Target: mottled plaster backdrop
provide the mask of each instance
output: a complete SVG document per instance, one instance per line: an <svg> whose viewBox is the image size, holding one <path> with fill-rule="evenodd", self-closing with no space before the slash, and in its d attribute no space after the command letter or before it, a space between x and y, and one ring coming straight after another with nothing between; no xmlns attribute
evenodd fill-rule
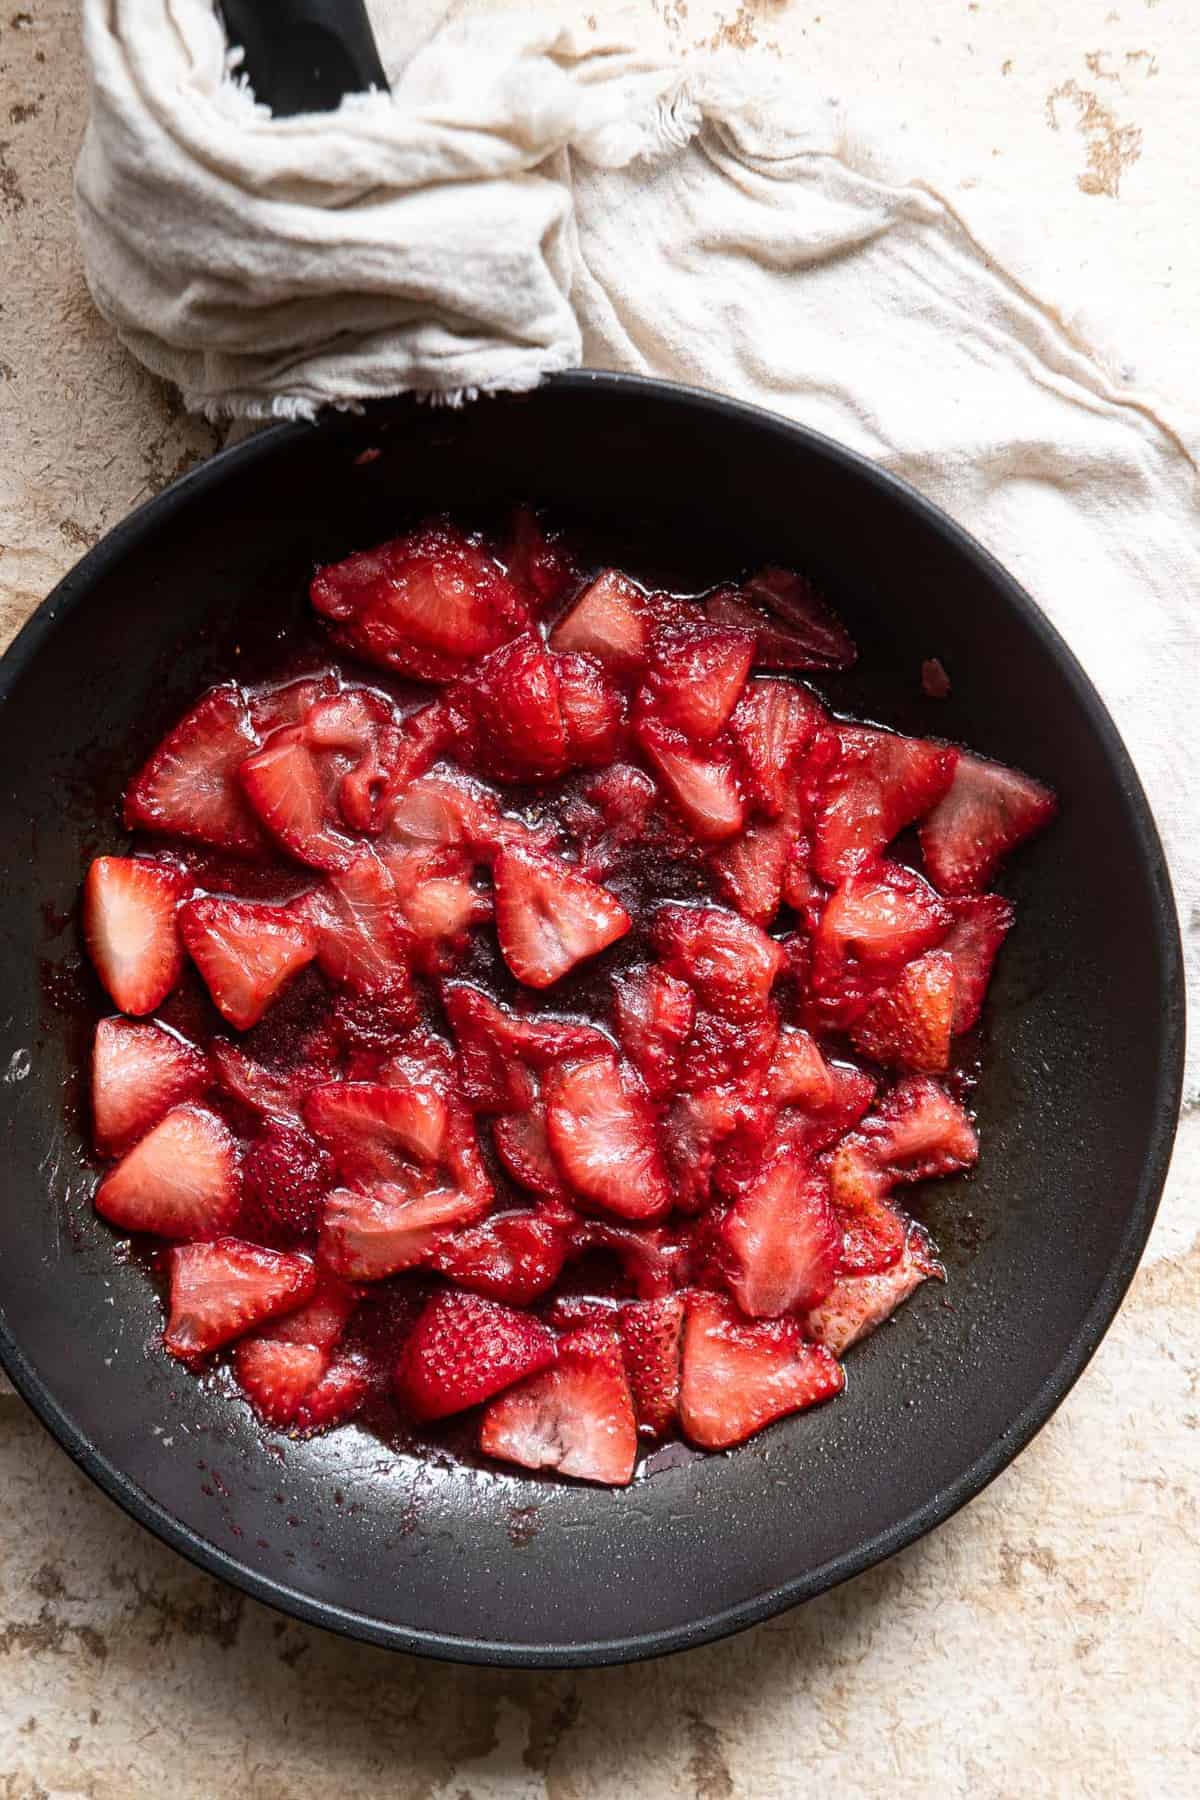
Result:
<svg viewBox="0 0 1200 1800"><path fill-rule="evenodd" d="M655 1665L574 1675L459 1670L387 1655L287 1622L193 1570L134 1526L80 1476L12 1393L0 1390L0 1799L171 1793L172 1800L279 1800L296 1794L538 1800L627 1794L761 1800L840 1788L855 1795L1096 1796L1096 1800L1181 1800L1200 1791L1200 1571L1196 1499L1199 1481L1200 1121L1188 1118L1150 1257L1103 1348L1064 1408L1011 1470L938 1534L846 1588L728 1643ZM993 253L1060 305L1127 381L1149 388L1186 431L1200 420L1194 333L1200 298L1194 186L1200 23L1187 0L795 0L742 5L656 0L676 41L761 48L816 73L868 136L903 134L912 170L952 194ZM0 1L0 630L6 640L67 568L109 525L219 444L125 357L90 310L74 243L69 179L85 109L75 10L69 0Z"/></svg>

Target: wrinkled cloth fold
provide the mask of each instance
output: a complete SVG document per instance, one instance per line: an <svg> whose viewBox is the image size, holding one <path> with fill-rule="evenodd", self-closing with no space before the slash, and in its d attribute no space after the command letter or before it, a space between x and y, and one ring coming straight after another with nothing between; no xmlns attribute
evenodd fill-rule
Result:
<svg viewBox="0 0 1200 1800"><path fill-rule="evenodd" d="M240 81L208 0L84 0L93 109L76 176L80 228L92 296L133 353L210 417L309 417L320 409L412 389L448 401L534 385L547 373L584 362L696 383L778 411L838 438L908 480L978 536L1033 593L1096 680L1139 766L1169 851L1194 997L1200 994L1200 809L1192 773L1200 674L1200 520L1195 453L1149 399L1121 388L1055 312L995 263L945 197L891 167L886 145L856 152L820 91L745 58L675 61L650 34L646 17L590 25L541 8L512 13L377 0L370 9L393 92L351 98L335 113L272 121ZM1200 1088L1200 1054L1193 1046L1188 1089Z"/></svg>

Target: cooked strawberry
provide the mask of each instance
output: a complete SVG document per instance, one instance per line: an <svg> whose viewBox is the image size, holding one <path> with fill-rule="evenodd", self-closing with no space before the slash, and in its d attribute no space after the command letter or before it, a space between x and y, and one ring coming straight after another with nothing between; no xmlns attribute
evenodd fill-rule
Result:
<svg viewBox="0 0 1200 1800"><path fill-rule="evenodd" d="M756 820L711 855L709 864L721 895L748 921L765 928L774 921L783 899L786 873L795 833L784 819Z"/></svg>
<svg viewBox="0 0 1200 1800"><path fill-rule="evenodd" d="M307 1257L257 1247L230 1236L211 1242L186 1244L169 1252L170 1302L164 1345L171 1354L185 1361L200 1358L272 1318L305 1304L316 1286L317 1270Z"/></svg>
<svg viewBox="0 0 1200 1800"><path fill-rule="evenodd" d="M559 859L513 844L499 854L494 865L496 929L502 954L512 972L526 985L543 989L558 980L581 961L596 955L630 929L630 915L615 897Z"/></svg>
<svg viewBox="0 0 1200 1800"><path fill-rule="evenodd" d="M667 1098L678 1087L681 1051L687 1042L695 1020L696 1004L694 993L687 983L655 966L640 966L612 978L616 1025L623 1051L642 1077L651 1100Z"/></svg>
<svg viewBox="0 0 1200 1800"><path fill-rule="evenodd" d="M257 738L264 742L271 733L278 729L299 724L317 701L337 694L340 686L336 676L326 673L319 676L307 677L246 691L246 699L251 725Z"/></svg>
<svg viewBox="0 0 1200 1800"><path fill-rule="evenodd" d="M528 1315L476 1295L445 1292L435 1295L418 1318L394 1373L395 1390L402 1406L418 1420L432 1420L470 1408L553 1364L558 1353L554 1333Z"/></svg>
<svg viewBox="0 0 1200 1800"><path fill-rule="evenodd" d="M744 825L745 809L728 740L720 736L702 749L695 749L682 734L652 715L639 720L638 735L642 749L689 829L705 843L718 843L736 834Z"/></svg>
<svg viewBox="0 0 1200 1800"><path fill-rule="evenodd" d="M811 989L823 1021L834 1028L850 1024L874 989L945 936L953 919L946 905L920 877L899 865L873 862L844 878L825 904L812 944Z"/></svg>
<svg viewBox="0 0 1200 1800"><path fill-rule="evenodd" d="M208 1052L222 1090L259 1118L277 1118L296 1121L300 1118L302 1098L308 1084L302 1073L281 1075L258 1063L239 1047L222 1039L214 1039Z"/></svg>
<svg viewBox="0 0 1200 1800"><path fill-rule="evenodd" d="M227 1229L236 1215L239 1202L239 1176L236 1147L231 1133L215 1113L190 1104L173 1108L103 1179L94 1198L97 1211L109 1222L126 1232L151 1232L163 1237L187 1239L214 1236Z"/></svg>
<svg viewBox="0 0 1200 1800"><path fill-rule="evenodd" d="M526 1306L546 1292L561 1274L566 1254L566 1235L562 1226L538 1211L516 1211L486 1220L483 1224L452 1231L438 1238L425 1259L429 1267L441 1273L463 1288L515 1306Z"/></svg>
<svg viewBox="0 0 1200 1800"><path fill-rule="evenodd" d="M143 858L97 857L88 869L83 896L83 931L91 959L107 991L123 1013L146 1014L155 1009L178 982L184 957L177 924L177 908L187 885L183 876L171 866Z"/></svg>
<svg viewBox="0 0 1200 1800"><path fill-rule="evenodd" d="M354 839L333 817L332 796L326 793L320 761L310 742L306 725L297 724L273 732L263 748L246 758L237 770L237 778L252 812L271 835L300 860L318 869L335 870L347 868L355 853Z"/></svg>
<svg viewBox="0 0 1200 1800"><path fill-rule="evenodd" d="M514 510L504 548L503 559L510 577L539 611L550 610L578 577L574 561L559 532L547 528L541 518L530 507L522 506Z"/></svg>
<svg viewBox="0 0 1200 1800"><path fill-rule="evenodd" d="M304 1099L304 1113L309 1127L332 1148L341 1175L348 1180L395 1176L399 1159L413 1160L425 1166L436 1166L443 1161L447 1144L448 1108L445 1096L432 1084L413 1081L382 1083L339 1081L313 1088Z"/></svg>
<svg viewBox="0 0 1200 1800"><path fill-rule="evenodd" d="M574 1215L568 1228L571 1254L578 1257L597 1249L610 1252L619 1261L623 1279L641 1300L660 1298L679 1287L687 1259L687 1249L682 1232L665 1225L613 1224L610 1220Z"/></svg>
<svg viewBox="0 0 1200 1800"><path fill-rule="evenodd" d="M922 854L933 881L943 893L959 895L979 892L985 887L1001 862L1015 847L1049 823L1057 809L1057 800L1050 788L1012 768L962 752L958 758L952 782L924 820L919 832Z"/></svg>
<svg viewBox="0 0 1200 1800"><path fill-rule="evenodd" d="M435 974L449 968L468 946L470 929L492 917L493 906L491 896L475 887L469 873L439 866L446 858L436 856L423 864L413 858L393 879L398 910L412 937L412 953L417 966L426 973Z"/></svg>
<svg viewBox="0 0 1200 1800"><path fill-rule="evenodd" d="M766 1093L769 1100L779 1107L802 1107L806 1112L820 1113L832 1105L835 1093L833 1072L809 1033L800 1028L786 1026L780 1029L767 1074Z"/></svg>
<svg viewBox="0 0 1200 1800"><path fill-rule="evenodd" d="M394 762L402 743L401 728L391 702L379 692L364 688L349 688L331 696L321 696L309 710L305 723L308 742L321 764L323 786L335 801L337 812L346 826L357 831L377 831L381 823L381 804L394 783Z"/></svg>
<svg viewBox="0 0 1200 1800"><path fill-rule="evenodd" d="M530 1469L553 1468L562 1474L621 1487L631 1481L637 1454L637 1429L631 1393L615 1333L600 1326L574 1331L560 1340L556 1365L530 1377L490 1402L483 1417L480 1442L483 1453Z"/></svg>
<svg viewBox="0 0 1200 1800"><path fill-rule="evenodd" d="M203 1053L170 1031L156 1024L136 1023L120 1016L102 1020L97 1026L93 1046L91 1089L94 1136L98 1152L107 1156L120 1154L146 1133L171 1107L200 1093L209 1083L209 1066Z"/></svg>
<svg viewBox="0 0 1200 1800"><path fill-rule="evenodd" d="M729 722L750 799L770 817L779 816L797 785L797 770L802 755L827 715L815 697L795 682L759 677L747 683Z"/></svg>
<svg viewBox="0 0 1200 1800"><path fill-rule="evenodd" d="M351 1288L331 1276L320 1275L310 1302L266 1326L262 1332L242 1339L235 1348L233 1364L237 1380L261 1418L282 1428L293 1423L302 1399L316 1386L328 1368L332 1352L357 1304L357 1296Z"/></svg>
<svg viewBox="0 0 1200 1800"><path fill-rule="evenodd" d="M579 844L579 868L592 879L599 879L642 858L645 844L663 824L658 789L648 773L631 765L617 762L598 775L578 795L564 804L564 821Z"/></svg>
<svg viewBox="0 0 1200 1800"><path fill-rule="evenodd" d="M782 627L795 649L795 655L806 657L803 663L793 661L787 666L828 669L846 669L857 660L857 648L828 604L807 579L793 571L769 566L742 583L738 592L755 606L764 609L778 628Z"/></svg>
<svg viewBox="0 0 1200 1800"><path fill-rule="evenodd" d="M772 1317L819 1304L834 1283L841 1250L841 1232L829 1198L829 1176L808 1166L804 1157L785 1146L767 1157L754 1180L737 1200L723 1223L721 1233L729 1262L729 1287L743 1312L752 1317Z"/></svg>
<svg viewBox="0 0 1200 1800"><path fill-rule="evenodd" d="M554 1298L545 1311L546 1322L559 1333L568 1333L582 1329L596 1327L615 1332L619 1329L620 1311L630 1302L624 1298L606 1294L599 1295L572 1293L561 1293Z"/></svg>
<svg viewBox="0 0 1200 1800"><path fill-rule="evenodd" d="M845 1273L874 1273L892 1266L903 1252L906 1226L887 1201L895 1186L971 1168L978 1156L978 1138L963 1108L932 1077L914 1076L900 1081L874 1113L864 1118L858 1128L840 1144L831 1161L831 1193L847 1230L841 1267Z"/></svg>
<svg viewBox="0 0 1200 1800"><path fill-rule="evenodd" d="M482 991L468 983L446 983L441 996L456 1041L461 1092L468 1103L484 1111L515 1112L523 1110L532 1102L534 1087L521 1055L522 1043L518 1021Z"/></svg>
<svg viewBox="0 0 1200 1800"><path fill-rule="evenodd" d="M712 626L701 618L659 631L655 636L648 683L650 710L696 745L708 743L726 725L741 695L754 658L755 635L739 630Z"/></svg>
<svg viewBox="0 0 1200 1800"><path fill-rule="evenodd" d="M323 886L306 897L305 913L316 929L316 955L322 971L330 981L364 994L391 995L394 1007L402 996L411 995L411 937L398 905L395 884L381 858L364 846L346 871L331 875Z"/></svg>
<svg viewBox="0 0 1200 1800"><path fill-rule="evenodd" d="M544 1105L538 1097L525 1111L497 1119L493 1127L493 1140L500 1160L514 1180L534 1193L549 1199L565 1199L570 1196L549 1145Z"/></svg>
<svg viewBox="0 0 1200 1800"><path fill-rule="evenodd" d="M831 1083L831 1098L822 1108L793 1107L788 1115L789 1133L794 1135L801 1122L799 1115L803 1111L801 1142L810 1156L830 1148L865 1116L873 1102L878 1085L873 1078L853 1064L831 1061L827 1065Z"/></svg>
<svg viewBox="0 0 1200 1800"><path fill-rule="evenodd" d="M690 1094L729 1085L740 1091L762 1082L774 1051L778 1026L774 1010L769 1005L760 1011L735 1018L698 1006L695 1023L681 1061L680 1086Z"/></svg>
<svg viewBox="0 0 1200 1800"><path fill-rule="evenodd" d="M747 1018L763 1012L784 959L780 946L758 927L723 908L669 903L658 908L652 929L657 949L671 971L686 980L709 1007L731 1018Z"/></svg>
<svg viewBox="0 0 1200 1800"><path fill-rule="evenodd" d="M817 879L812 867L812 850L809 838L802 835L794 838L790 846L783 877L783 897L786 903L803 917L810 931L814 929L827 898L827 890Z"/></svg>
<svg viewBox="0 0 1200 1800"><path fill-rule="evenodd" d="M498 647L528 621L528 606L512 582L480 542L447 523L434 521L408 534L318 570L310 588L313 607L332 622L333 639L361 657L412 678L447 681L462 672L475 659Z"/></svg>
<svg viewBox="0 0 1200 1800"><path fill-rule="evenodd" d="M546 1091L548 1134L551 1148L569 1185L583 1198L626 1219L644 1219L663 1214L670 1206L671 1196L650 1106L613 1058L600 1058L570 1065L549 1080Z"/></svg>
<svg viewBox="0 0 1200 1800"><path fill-rule="evenodd" d="M624 729L624 714L620 692L611 682L598 659L580 654L559 654L551 657L559 683L559 699L566 736L565 762L571 769L610 764L619 755Z"/></svg>
<svg viewBox="0 0 1200 1800"><path fill-rule="evenodd" d="M258 1022L289 978L314 959L317 948L317 933L296 908L232 900L205 894L184 904L178 916L182 938L220 1013L237 1028L244 1031Z"/></svg>
<svg viewBox="0 0 1200 1800"><path fill-rule="evenodd" d="M460 684L455 697L470 715L481 759L490 778L497 780L538 780L560 775L567 768L567 730L561 705L558 668L535 634L528 632L510 640L482 660Z"/></svg>
<svg viewBox="0 0 1200 1800"><path fill-rule="evenodd" d="M264 1119L245 1151L242 1164L242 1199L239 1223L241 1236L287 1246L316 1232L325 1194L337 1183L333 1157L298 1120L275 1116Z"/></svg>
<svg viewBox="0 0 1200 1800"><path fill-rule="evenodd" d="M1009 901L994 893L976 896L964 896L952 902L954 923L939 947L952 961L954 972L954 1006L951 1030L956 1035L971 1029L979 1020L995 959L1015 917L1015 909Z"/></svg>
<svg viewBox="0 0 1200 1800"><path fill-rule="evenodd" d="M684 1432L700 1449L730 1449L774 1420L831 1398L843 1389L845 1376L839 1364L825 1347L806 1341L797 1322L785 1318L748 1324L731 1303L711 1294L694 1294L689 1298L683 1340L680 1416Z"/></svg>
<svg viewBox="0 0 1200 1800"><path fill-rule="evenodd" d="M376 817L385 818L391 801L427 772L433 762L451 746L460 726L456 710L443 695L406 715L389 741L386 791L380 800Z"/></svg>
<svg viewBox="0 0 1200 1800"><path fill-rule="evenodd" d="M638 1428L650 1438L664 1437L677 1422L680 1390L680 1357L685 1305L683 1295L673 1294L663 1298L629 1303L619 1310L617 1322Z"/></svg>
<svg viewBox="0 0 1200 1800"><path fill-rule="evenodd" d="M234 777L241 763L259 746L244 695L233 683L212 688L160 743L125 793L125 824L191 839L253 857L265 852L268 841Z"/></svg>
<svg viewBox="0 0 1200 1800"><path fill-rule="evenodd" d="M294 1418L294 1431L308 1436L352 1419L366 1400L371 1386L369 1368L364 1358L352 1352L336 1354L320 1379L301 1399Z"/></svg>
<svg viewBox="0 0 1200 1800"><path fill-rule="evenodd" d="M801 1322L806 1334L840 1358L847 1349L881 1325L926 1279L945 1277L920 1227L910 1226L902 1255L891 1267L876 1275L841 1275L821 1303L806 1314Z"/></svg>
<svg viewBox="0 0 1200 1800"><path fill-rule="evenodd" d="M325 1269L351 1280L377 1280L419 1264L432 1248L439 1234L457 1226L475 1222L487 1208L488 1202L428 1173L403 1181L379 1181L361 1191L345 1188L334 1189L326 1198L318 1248L318 1258Z"/></svg>
<svg viewBox="0 0 1200 1800"><path fill-rule="evenodd" d="M615 570L606 570L594 580L555 626L549 637L550 648L555 651L587 654L595 657L603 664L619 670L637 666L643 658L647 640L645 596L633 582Z"/></svg>
<svg viewBox="0 0 1200 1800"><path fill-rule="evenodd" d="M903 828L929 812L948 791L959 755L953 748L872 728L838 724L819 733L810 753L805 774L813 795L813 840L815 873L824 881L834 883L860 865L864 858L884 850Z"/></svg>
<svg viewBox="0 0 1200 1800"><path fill-rule="evenodd" d="M909 963L894 980L876 991L850 1029L850 1039L856 1050L877 1062L897 1069L934 1073L946 1070L949 1062L951 1032L955 1004L956 982L953 960L945 951L938 948Z"/></svg>

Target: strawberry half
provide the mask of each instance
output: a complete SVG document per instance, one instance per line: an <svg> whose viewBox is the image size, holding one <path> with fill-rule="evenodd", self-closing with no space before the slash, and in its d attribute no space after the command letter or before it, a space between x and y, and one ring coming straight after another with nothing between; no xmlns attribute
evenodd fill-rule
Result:
<svg viewBox="0 0 1200 1800"><path fill-rule="evenodd" d="M97 1026L93 1045L91 1091L94 1137L97 1149L103 1156L117 1155L132 1146L173 1106L200 1093L209 1083L209 1067L206 1057L192 1045L157 1024L137 1023L121 1016L102 1020Z"/></svg>
<svg viewBox="0 0 1200 1800"><path fill-rule="evenodd" d="M681 1054L691 1033L696 1015L696 997L686 982L655 966L642 966L613 977L614 1008L617 1030L623 1051L642 1078L651 1099L667 1099L679 1084Z"/></svg>
<svg viewBox="0 0 1200 1800"><path fill-rule="evenodd" d="M754 924L723 908L668 903L657 909L653 929L654 942L669 970L688 982L707 1005L732 1019L751 1017L764 1011L774 982L783 965L784 954L779 945Z"/></svg>
<svg viewBox="0 0 1200 1800"><path fill-rule="evenodd" d="M637 1427L632 1398L618 1340L612 1331L598 1326L573 1331L560 1340L556 1365L528 1378L489 1403L482 1422L480 1445L485 1454L531 1469L552 1468L565 1475L620 1487L632 1480L637 1451Z"/></svg>
<svg viewBox="0 0 1200 1800"><path fill-rule="evenodd" d="M488 1207L488 1199L428 1176L397 1181L380 1181L362 1190L338 1188L326 1196L317 1255L324 1269L352 1280L378 1280L421 1263L442 1233L456 1226L474 1223Z"/></svg>
<svg viewBox="0 0 1200 1800"><path fill-rule="evenodd" d="M677 1422L680 1392L680 1366L685 1304L682 1294L672 1294L662 1298L630 1303L621 1307L616 1318L639 1431L653 1439L664 1437Z"/></svg>
<svg viewBox="0 0 1200 1800"><path fill-rule="evenodd" d="M730 729L750 797L770 818L781 814L797 785L797 771L800 759L827 716L816 698L795 682L759 677L747 684L730 719Z"/></svg>
<svg viewBox="0 0 1200 1800"><path fill-rule="evenodd" d="M566 1233L556 1221L533 1211L514 1211L439 1237L425 1259L429 1267L448 1277L460 1287L515 1306L527 1306L551 1288L562 1271L566 1255Z"/></svg>
<svg viewBox="0 0 1200 1800"><path fill-rule="evenodd" d="M558 1346L553 1332L527 1314L475 1295L447 1292L435 1296L420 1314L397 1365L393 1379L397 1397L410 1414L422 1422L444 1417L488 1400L507 1387L554 1364Z"/></svg>
<svg viewBox="0 0 1200 1800"><path fill-rule="evenodd" d="M188 1362L204 1356L269 1319L303 1305L312 1295L318 1277L312 1262L304 1256L265 1249L228 1236L212 1242L187 1244L169 1252L170 1301L164 1346L174 1356Z"/></svg>
<svg viewBox="0 0 1200 1800"><path fill-rule="evenodd" d="M804 1158L786 1146L767 1157L758 1175L734 1205L721 1226L721 1236L730 1263L729 1287L744 1314L757 1318L773 1317L819 1304L834 1284L842 1246L842 1234L829 1198L829 1176L808 1166Z"/></svg>
<svg viewBox="0 0 1200 1800"><path fill-rule="evenodd" d="M551 632L549 639L550 649L559 652L581 653L596 657L604 665L618 670L634 668L642 662L647 644L646 603L644 594L631 580L613 569L601 573L580 596Z"/></svg>
<svg viewBox="0 0 1200 1800"><path fill-rule="evenodd" d="M941 944L941 949L952 961L955 980L952 1032L956 1035L972 1028L979 1020L996 956L1015 919L1015 909L1009 901L998 895L965 896L952 902L954 923Z"/></svg>
<svg viewBox="0 0 1200 1800"><path fill-rule="evenodd" d="M364 659L414 678L441 681L460 675L477 658L493 650L528 623L528 607L521 594L479 540L444 522L430 522L403 536L318 570L310 588L313 608L331 622L333 639Z"/></svg>
<svg viewBox="0 0 1200 1800"><path fill-rule="evenodd" d="M714 1295L698 1294L689 1298L683 1341L680 1417L685 1435L700 1448L712 1450L731 1448L778 1418L832 1398L844 1388L844 1371L826 1348L807 1341L796 1321L779 1319L753 1324L745 1322L732 1304Z"/></svg>
<svg viewBox="0 0 1200 1800"><path fill-rule="evenodd" d="M515 844L500 852L494 866L496 928L502 955L515 976L526 985L541 989L551 985L582 961L594 956L629 931L631 916L614 896L558 859Z"/></svg>
<svg viewBox="0 0 1200 1800"><path fill-rule="evenodd" d="M124 814L127 827L162 832L254 857L264 855L269 843L235 779L240 765L259 745L243 692L231 682L211 689L159 744L125 793Z"/></svg>
<svg viewBox="0 0 1200 1800"><path fill-rule="evenodd" d="M836 1281L823 1301L806 1314L801 1322L806 1334L840 1358L850 1347L881 1325L927 1278L945 1279L943 1270L932 1253L924 1233L916 1226L910 1226L900 1259L881 1273L861 1276L843 1275Z"/></svg>
<svg viewBox="0 0 1200 1800"><path fill-rule="evenodd" d="M174 1107L103 1179L94 1198L97 1212L124 1232L150 1232L167 1238L188 1239L214 1236L227 1229L236 1216L239 1203L239 1176L236 1146L228 1127L213 1113L192 1104Z"/></svg>
<svg viewBox="0 0 1200 1800"><path fill-rule="evenodd" d="M739 832L745 820L745 807L738 782L734 758L728 740L719 736L701 749L694 748L682 734L652 714L639 720L638 735L641 748L688 828L700 841L717 844Z"/></svg>
<svg viewBox="0 0 1200 1800"><path fill-rule="evenodd" d="M232 900L204 894L186 903L178 913L182 938L220 1013L239 1030L246 1030L258 1022L291 976L312 961L317 951L317 932L295 908Z"/></svg>
<svg viewBox="0 0 1200 1800"><path fill-rule="evenodd" d="M831 1194L845 1226L842 1266L845 1273L865 1274L879 1272L893 1265L902 1255L907 1228L887 1200L895 1186L945 1175L972 1167L978 1156L978 1137L963 1108L932 1077L914 1076L900 1081L874 1113L864 1118L858 1128L839 1145L831 1161Z"/></svg>
<svg viewBox="0 0 1200 1800"><path fill-rule="evenodd" d="M930 811L948 792L959 754L956 749L868 727L836 725L819 733L810 752L805 774L813 795L813 844L815 872L824 881L832 883L854 870L867 857L883 851L902 829Z"/></svg>
<svg viewBox="0 0 1200 1800"><path fill-rule="evenodd" d="M648 681L649 709L695 744L707 744L725 727L741 695L753 661L756 641L752 633L709 625L702 619L662 629L655 637Z"/></svg>
<svg viewBox="0 0 1200 1800"><path fill-rule="evenodd" d="M549 1080L546 1091L548 1135L552 1151L569 1185L579 1196L625 1219L646 1219L664 1214L671 1205L671 1193L649 1104L614 1059L606 1057L571 1065Z"/></svg>
<svg viewBox="0 0 1200 1800"><path fill-rule="evenodd" d="M558 669L537 636L528 632L514 638L484 658L459 685L454 698L470 715L481 758L491 779L505 781L541 780L562 774L567 766L567 729L562 710Z"/></svg>
<svg viewBox="0 0 1200 1800"><path fill-rule="evenodd" d="M919 836L924 861L936 886L946 894L971 894L984 889L1001 862L1015 847L1049 823L1057 811L1057 799L1049 788L1017 770L963 752L959 755L952 783L920 827Z"/></svg>
<svg viewBox="0 0 1200 1800"><path fill-rule="evenodd" d="M953 959L940 948L909 963L891 983L875 992L849 1030L852 1044L862 1054L887 1067L936 1074L948 1068L957 985Z"/></svg>
<svg viewBox="0 0 1200 1800"><path fill-rule="evenodd" d="M154 1010L177 983L182 970L183 952L177 922L177 908L187 885L184 877L171 866L142 858L102 857L95 859L88 869L83 896L83 930L90 957L109 995L122 1012L142 1015Z"/></svg>

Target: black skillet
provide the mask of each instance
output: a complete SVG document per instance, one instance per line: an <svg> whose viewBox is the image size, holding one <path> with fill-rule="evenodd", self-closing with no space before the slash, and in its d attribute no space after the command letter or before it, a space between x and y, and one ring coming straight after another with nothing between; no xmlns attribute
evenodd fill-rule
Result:
<svg viewBox="0 0 1200 1800"><path fill-rule="evenodd" d="M1116 1311L1146 1240L1167 1166L1182 1077L1183 987L1177 924L1160 844L1134 769L1093 687L1032 601L972 540L913 492L831 442L758 410L670 385L585 371L451 414L400 401L355 417L273 429L199 467L115 529L52 593L0 663L0 828L8 853L0 887L0 1111L8 1141L0 1192L0 1361L71 1456L128 1511L198 1564L299 1617L379 1643L457 1660L537 1665L602 1663L651 1655L714 1639L826 1589L911 1542L980 1491L1036 1432L1078 1377ZM266 1437L218 1378L197 1383L158 1350L159 1304L141 1268L115 1260L110 1233L92 1215L79 1070L101 995L80 953L75 908L80 876L92 854L125 846L116 811L124 777L208 681L268 669L303 616L311 566L392 533L431 508L484 517L516 497L533 497L589 532L600 553L689 587L767 560L801 565L825 584L864 650L861 670L825 684L829 699L904 729L960 738L1053 782L1064 802L1056 828L1018 857L1006 884L1020 911L990 1002L978 1109L984 1151L975 1177L934 1186L918 1208L939 1237L951 1279L925 1287L892 1325L850 1354L848 1393L835 1404L780 1424L734 1454L687 1461L668 1450L649 1476L622 1493L392 1453L356 1428L303 1444ZM920 659L935 653L951 673L952 697L936 704L919 693Z"/></svg>

